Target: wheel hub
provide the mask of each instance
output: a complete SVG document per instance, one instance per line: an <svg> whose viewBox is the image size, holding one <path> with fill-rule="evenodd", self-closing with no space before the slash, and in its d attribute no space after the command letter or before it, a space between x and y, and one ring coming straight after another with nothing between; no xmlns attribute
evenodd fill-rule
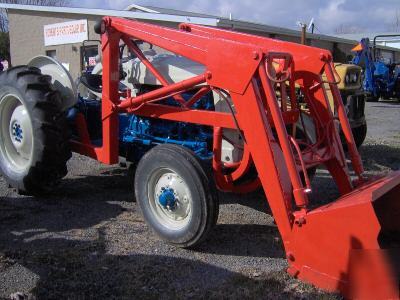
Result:
<svg viewBox="0 0 400 300"><path fill-rule="evenodd" d="M191 211L191 197L189 189L184 180L176 173L168 169L161 168L154 173L149 182L149 191L153 190L149 198L156 217L163 225L173 229L181 228L189 222Z"/></svg>
<svg viewBox="0 0 400 300"><path fill-rule="evenodd" d="M32 147L32 137L28 134L31 128L30 120L26 108L22 105L18 105L14 110L11 117L9 128L10 135L10 139L15 149L20 155L26 159L30 158Z"/></svg>
<svg viewBox="0 0 400 300"><path fill-rule="evenodd" d="M13 131L12 133L13 137L16 142L21 143L23 138L23 131L20 124L16 122L12 126Z"/></svg>
<svg viewBox="0 0 400 300"><path fill-rule="evenodd" d="M174 194L174 190L171 188L161 188L162 191L158 198L158 200L161 206L166 209L170 210L174 210L176 208L177 200Z"/></svg>
<svg viewBox="0 0 400 300"><path fill-rule="evenodd" d="M28 111L18 96L14 94L7 94L0 99L0 156L4 164L8 165L9 168L19 172L26 169L30 164L33 153L33 129Z"/></svg>

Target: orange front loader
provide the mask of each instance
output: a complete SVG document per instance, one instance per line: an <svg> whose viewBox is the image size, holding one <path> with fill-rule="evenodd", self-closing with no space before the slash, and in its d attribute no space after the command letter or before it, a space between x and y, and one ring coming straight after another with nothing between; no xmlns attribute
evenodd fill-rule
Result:
<svg viewBox="0 0 400 300"><path fill-rule="evenodd" d="M102 36L103 70L103 90L102 101L103 143L100 147L92 145L87 137L72 143L76 151L110 164L118 162L118 113L125 112L148 117L206 125L214 128L213 149L213 166L215 182L220 190L246 193L259 187L263 188L283 241L289 266L288 272L298 278L329 290L339 290L345 295L350 296L370 281L376 284L374 290L385 297L397 297L398 287L387 285L395 275L388 260L391 256L382 256L383 249L398 245L400 238L400 173L394 173L382 178L371 179L364 176L362 163L354 141L337 85L338 79L333 66L331 53L325 50L236 32L183 23L178 30L123 19L106 17L96 29ZM204 65L205 73L179 82L169 82L146 58L136 45L135 40L142 40ZM119 72L118 49L121 39L164 86L132 98L130 91L118 92ZM312 191L307 170L321 165L329 171L341 194L340 198L326 205L319 206L309 201L309 195ZM238 129L245 143L241 163L231 164L221 161L222 132L227 129ZM234 109L231 113L194 109L193 105L206 93L212 91L232 101ZM298 140L296 133L299 124L306 136L308 130L305 126L295 85L299 87L309 110L307 117L312 120L316 138ZM338 133L339 123L344 132L350 161L347 160ZM241 180L254 164L258 177L252 180ZM181 93L195 89L199 91L188 101L181 100ZM80 137L87 136L84 120L79 120ZM159 101L172 96L178 105L171 106ZM328 100L328 89L334 100L334 111ZM350 167L356 176L351 178Z"/></svg>

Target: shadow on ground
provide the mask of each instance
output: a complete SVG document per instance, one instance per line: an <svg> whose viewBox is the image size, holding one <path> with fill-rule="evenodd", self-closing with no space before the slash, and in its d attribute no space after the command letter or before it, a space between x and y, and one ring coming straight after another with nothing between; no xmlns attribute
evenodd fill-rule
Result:
<svg viewBox="0 0 400 300"><path fill-rule="evenodd" d="M33 274L37 279L32 294L39 299L57 298L92 299L111 299L132 298L149 299L160 298L167 299L208 298L251 299L255 298L272 299L292 299L317 298L323 293L301 284L282 273L258 274L256 278L237 273L199 261L183 258L158 255L112 255L107 252L107 244L103 224L111 221L126 210L118 203L96 199L96 193L87 187L86 197L79 201L66 199L57 203L58 197L39 199L27 197L14 199L3 197L0 206L0 273L12 269L17 265ZM231 243L224 243L222 236L229 233L238 236L251 232L272 238L277 235L275 228L267 229L263 226L239 225L219 225L210 241L198 250L212 253L231 254ZM264 255L263 250L273 256L275 252L265 249L266 244L259 243L260 251L257 255ZM0 290L0 296L4 297L15 291L12 286L7 286L10 290ZM85 236L85 240L79 240L79 230L88 230L90 236ZM10 272L10 281L18 283L20 274ZM95 181L104 179L87 178L85 184L91 185ZM112 188L121 184L116 177ZM276 250L275 255L282 256L282 250ZM244 249L236 255L247 255ZM73 236L69 235L68 231L73 231ZM235 243L243 244L239 239Z"/></svg>
<svg viewBox="0 0 400 300"><path fill-rule="evenodd" d="M367 171L382 171L384 168L394 170L400 170L400 147L386 145L384 144L366 144L360 147L360 152L362 159L363 157L364 166Z"/></svg>
<svg viewBox="0 0 400 300"><path fill-rule="evenodd" d="M265 213L272 213L269 206L263 189L258 189L258 190L244 195L242 194L224 193L220 192L219 194L220 204L239 204L256 210Z"/></svg>
<svg viewBox="0 0 400 300"><path fill-rule="evenodd" d="M210 236L206 242L198 246L195 250L200 252L224 255L272 258L285 258L285 254L279 233L276 226L272 226L252 224L218 224L211 233Z"/></svg>

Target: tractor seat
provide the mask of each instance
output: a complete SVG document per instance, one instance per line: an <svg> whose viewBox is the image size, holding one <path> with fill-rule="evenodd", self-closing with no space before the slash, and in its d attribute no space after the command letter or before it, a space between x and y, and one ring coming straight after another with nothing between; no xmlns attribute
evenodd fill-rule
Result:
<svg viewBox="0 0 400 300"><path fill-rule="evenodd" d="M102 93L102 75L87 73L83 73L80 79L80 82L89 89L97 93Z"/></svg>

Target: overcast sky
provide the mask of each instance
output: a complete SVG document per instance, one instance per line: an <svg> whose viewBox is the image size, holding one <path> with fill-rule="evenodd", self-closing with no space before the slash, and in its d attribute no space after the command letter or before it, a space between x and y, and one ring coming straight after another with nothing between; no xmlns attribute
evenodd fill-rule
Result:
<svg viewBox="0 0 400 300"><path fill-rule="evenodd" d="M72 0L71 6L81 6L99 8L123 9L131 3L199 12L225 17L232 13L233 18L258 22L271 25L295 29L297 20L308 23L313 16L318 31L325 34L334 33L340 27L346 31L363 32L376 32L400 30L400 0L287 0L173 0L139 0L135 1L129 0Z"/></svg>

